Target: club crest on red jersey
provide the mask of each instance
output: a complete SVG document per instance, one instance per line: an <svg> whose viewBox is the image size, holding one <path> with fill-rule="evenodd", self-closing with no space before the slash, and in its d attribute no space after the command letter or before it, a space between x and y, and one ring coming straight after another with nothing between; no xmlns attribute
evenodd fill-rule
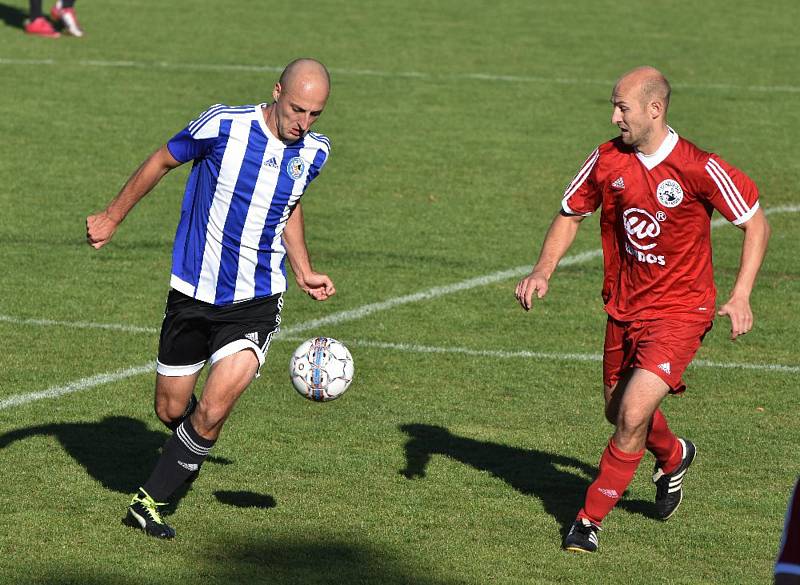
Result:
<svg viewBox="0 0 800 585"><path fill-rule="evenodd" d="M657 186L656 194L659 201L663 206L670 208L676 207L682 202L684 195L683 191L679 183L672 179L665 179Z"/></svg>

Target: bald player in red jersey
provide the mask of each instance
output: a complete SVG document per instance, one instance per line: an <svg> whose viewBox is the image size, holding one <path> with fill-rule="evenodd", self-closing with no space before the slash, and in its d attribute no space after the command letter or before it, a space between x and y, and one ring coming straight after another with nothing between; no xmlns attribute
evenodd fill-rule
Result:
<svg viewBox="0 0 800 585"><path fill-rule="evenodd" d="M800 480L798 480L788 505L780 548L775 567L775 585L800 585Z"/></svg>
<svg viewBox="0 0 800 585"><path fill-rule="evenodd" d="M732 340L748 332L754 324L749 298L769 240L769 227L759 204L758 189L749 177L714 154L703 151L668 126L666 119L671 89L665 77L653 67L639 67L621 77L612 91L612 122L620 128L620 136L599 146L589 157L565 191L560 214L552 221L535 267L516 287L516 297L526 311L532 307L533 297L543 298L555 268L574 240L581 221L599 208L604 264L603 298L608 316L604 348L603 377L606 417L616 428L600 460L598 478L588 487L585 502L565 539L564 549L590 553L598 549L598 533L603 521L630 484L646 448L655 455L656 511L664 521L674 513L683 499L682 481L697 452L692 442L675 436L658 406L665 396L686 390L681 377L711 327L716 309L716 291L713 278L710 230L710 218L715 209L745 233L738 276L728 301L717 312L730 318Z"/></svg>

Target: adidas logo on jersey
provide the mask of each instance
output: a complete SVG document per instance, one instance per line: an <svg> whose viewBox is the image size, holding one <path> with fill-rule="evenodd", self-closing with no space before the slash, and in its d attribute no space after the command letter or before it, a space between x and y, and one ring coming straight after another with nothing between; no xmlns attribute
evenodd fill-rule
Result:
<svg viewBox="0 0 800 585"><path fill-rule="evenodd" d="M246 338L251 341L257 345L258 345L259 341L257 332L253 332L251 333L245 334L245 338Z"/></svg>
<svg viewBox="0 0 800 585"><path fill-rule="evenodd" d="M267 160L263 163L264 166L277 169L279 166L275 156L273 156Z"/></svg>
<svg viewBox="0 0 800 585"><path fill-rule="evenodd" d="M612 489L602 488L598 488L598 491L604 495L610 498L618 498L619 496L618 492L616 490Z"/></svg>
<svg viewBox="0 0 800 585"><path fill-rule="evenodd" d="M670 374L671 372L670 362L665 362L656 366L667 374Z"/></svg>
<svg viewBox="0 0 800 585"><path fill-rule="evenodd" d="M613 188L621 190L625 188L625 184L623 179L621 176L611 183Z"/></svg>

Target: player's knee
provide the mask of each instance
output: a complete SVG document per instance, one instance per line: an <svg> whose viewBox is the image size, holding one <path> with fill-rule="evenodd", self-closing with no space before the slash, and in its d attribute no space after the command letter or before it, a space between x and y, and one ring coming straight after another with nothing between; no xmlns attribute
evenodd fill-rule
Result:
<svg viewBox="0 0 800 585"><path fill-rule="evenodd" d="M618 414L615 422L618 433L622 436L632 438L641 435L646 434L646 430L649 422L649 418L638 412L634 411L623 411Z"/></svg>
<svg viewBox="0 0 800 585"><path fill-rule="evenodd" d="M173 399L167 396L157 396L154 405L154 409L157 416L163 423L168 424L182 417L186 409L186 404L178 400Z"/></svg>

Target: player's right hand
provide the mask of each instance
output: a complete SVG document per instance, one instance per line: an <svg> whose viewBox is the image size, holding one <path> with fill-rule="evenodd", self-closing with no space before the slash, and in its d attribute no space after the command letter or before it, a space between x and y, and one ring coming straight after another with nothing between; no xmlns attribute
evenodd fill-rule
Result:
<svg viewBox="0 0 800 585"><path fill-rule="evenodd" d="M97 214L88 216L86 220L86 233L87 243L97 250L110 241L119 223L110 217L106 211Z"/></svg>
<svg viewBox="0 0 800 585"><path fill-rule="evenodd" d="M533 294L536 293L537 298L540 299L546 295L548 290L548 279L540 272L534 271L518 283L515 291L515 295L518 301L524 310L529 311L532 306Z"/></svg>

